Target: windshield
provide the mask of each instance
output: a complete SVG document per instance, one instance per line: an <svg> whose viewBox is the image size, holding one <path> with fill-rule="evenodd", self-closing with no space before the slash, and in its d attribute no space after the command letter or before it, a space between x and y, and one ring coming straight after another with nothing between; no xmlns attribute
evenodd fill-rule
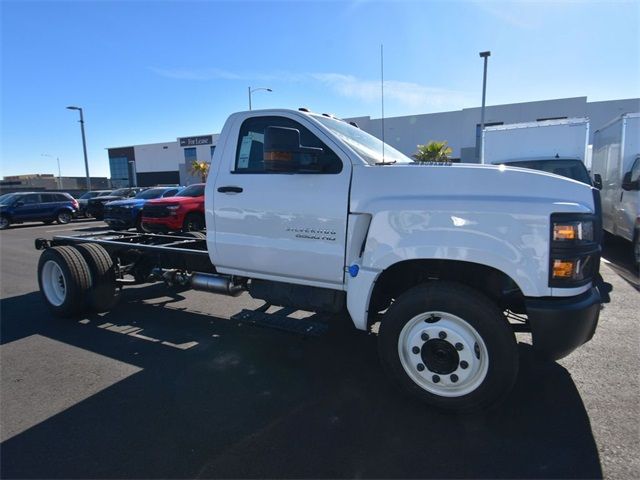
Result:
<svg viewBox="0 0 640 480"><path fill-rule="evenodd" d="M111 194L111 191L106 191L102 192L101 192L96 196L100 197L103 196L107 196Z"/></svg>
<svg viewBox="0 0 640 480"><path fill-rule="evenodd" d="M11 193L13 194L5 194L0 197L0 204L5 205L10 205L19 198L20 194Z"/></svg>
<svg viewBox="0 0 640 480"><path fill-rule="evenodd" d="M80 197L80 199L88 199L93 198L99 195L99 192L93 192L89 191L91 192L87 192Z"/></svg>
<svg viewBox="0 0 640 480"><path fill-rule="evenodd" d="M411 159L387 144L375 137L345 122L328 117L320 116L312 116L330 130L339 138L347 144L354 150L368 163L372 165L386 163L415 163Z"/></svg>
<svg viewBox="0 0 640 480"><path fill-rule="evenodd" d="M543 160L536 160L513 162L505 162L505 165L509 166L525 168L537 170L555 174L569 178L591 185L591 180L585 166L580 160L564 159L556 159Z"/></svg>
<svg viewBox="0 0 640 480"><path fill-rule="evenodd" d="M135 197L135 198L140 199L151 199L160 198L167 190L168 189L160 188L152 188L154 189L150 189L139 192Z"/></svg>
<svg viewBox="0 0 640 480"><path fill-rule="evenodd" d="M112 196L127 196L130 190L127 188L123 188L125 189L119 189L114 191L109 194Z"/></svg>
<svg viewBox="0 0 640 480"><path fill-rule="evenodd" d="M187 197L196 197L204 195L204 190L205 184L194 184L184 189L176 194L176 196Z"/></svg>

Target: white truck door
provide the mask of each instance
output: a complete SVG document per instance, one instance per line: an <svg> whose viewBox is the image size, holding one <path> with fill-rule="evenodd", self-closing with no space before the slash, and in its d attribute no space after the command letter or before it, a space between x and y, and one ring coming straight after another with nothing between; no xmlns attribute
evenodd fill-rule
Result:
<svg viewBox="0 0 640 480"><path fill-rule="evenodd" d="M231 130L213 190L214 197L213 206L215 230L215 247L214 262L219 272L275 280L338 288L343 282L351 163L336 143L309 119L293 116L270 116L250 117L237 123ZM324 152L318 157L321 167L305 173L276 173L265 171L263 159L264 130L269 126L294 128L300 131L300 143L306 147L321 147Z"/></svg>

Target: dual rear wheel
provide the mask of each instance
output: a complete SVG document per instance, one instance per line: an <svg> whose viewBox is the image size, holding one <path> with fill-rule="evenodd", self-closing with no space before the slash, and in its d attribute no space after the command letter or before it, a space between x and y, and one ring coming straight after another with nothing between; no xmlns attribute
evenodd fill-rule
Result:
<svg viewBox="0 0 640 480"><path fill-rule="evenodd" d="M40 289L47 305L54 315L61 317L71 317L78 314L87 309L99 312L107 311L116 303L116 281L114 263L104 248L98 245L86 243L73 246L58 246L45 249L41 255L38 266L38 278Z"/></svg>

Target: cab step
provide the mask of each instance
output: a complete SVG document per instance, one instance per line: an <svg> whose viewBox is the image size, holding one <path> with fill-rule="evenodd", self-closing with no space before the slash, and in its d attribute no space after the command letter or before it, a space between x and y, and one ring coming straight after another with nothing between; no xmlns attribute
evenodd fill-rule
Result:
<svg viewBox="0 0 640 480"><path fill-rule="evenodd" d="M293 308L283 307L276 311L271 313L266 312L273 306L267 303L254 310L243 309L242 311L230 317L231 319L240 323L262 327L271 328L301 335L318 337L326 333L329 325L325 322L320 321L320 315L316 314L306 318L294 318L289 315L299 311Z"/></svg>

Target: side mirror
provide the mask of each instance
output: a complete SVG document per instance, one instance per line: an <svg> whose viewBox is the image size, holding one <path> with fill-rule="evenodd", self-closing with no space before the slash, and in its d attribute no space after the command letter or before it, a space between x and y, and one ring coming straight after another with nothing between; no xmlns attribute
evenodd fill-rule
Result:
<svg viewBox="0 0 640 480"><path fill-rule="evenodd" d="M602 189L602 179L600 174L594 174L593 182L593 186L597 189L600 190Z"/></svg>
<svg viewBox="0 0 640 480"><path fill-rule="evenodd" d="M638 180L633 181L631 180L632 172L630 171L626 173L625 174L622 181L622 189L628 191L635 190L639 190L640 188L640 179Z"/></svg>
<svg viewBox="0 0 640 480"><path fill-rule="evenodd" d="M323 152L323 148L307 147L300 145L300 133L297 129L282 127L266 127L264 135L263 159L266 172L272 172L291 173L299 170L301 166L301 157L318 156ZM307 170L308 162L305 162L304 169Z"/></svg>

